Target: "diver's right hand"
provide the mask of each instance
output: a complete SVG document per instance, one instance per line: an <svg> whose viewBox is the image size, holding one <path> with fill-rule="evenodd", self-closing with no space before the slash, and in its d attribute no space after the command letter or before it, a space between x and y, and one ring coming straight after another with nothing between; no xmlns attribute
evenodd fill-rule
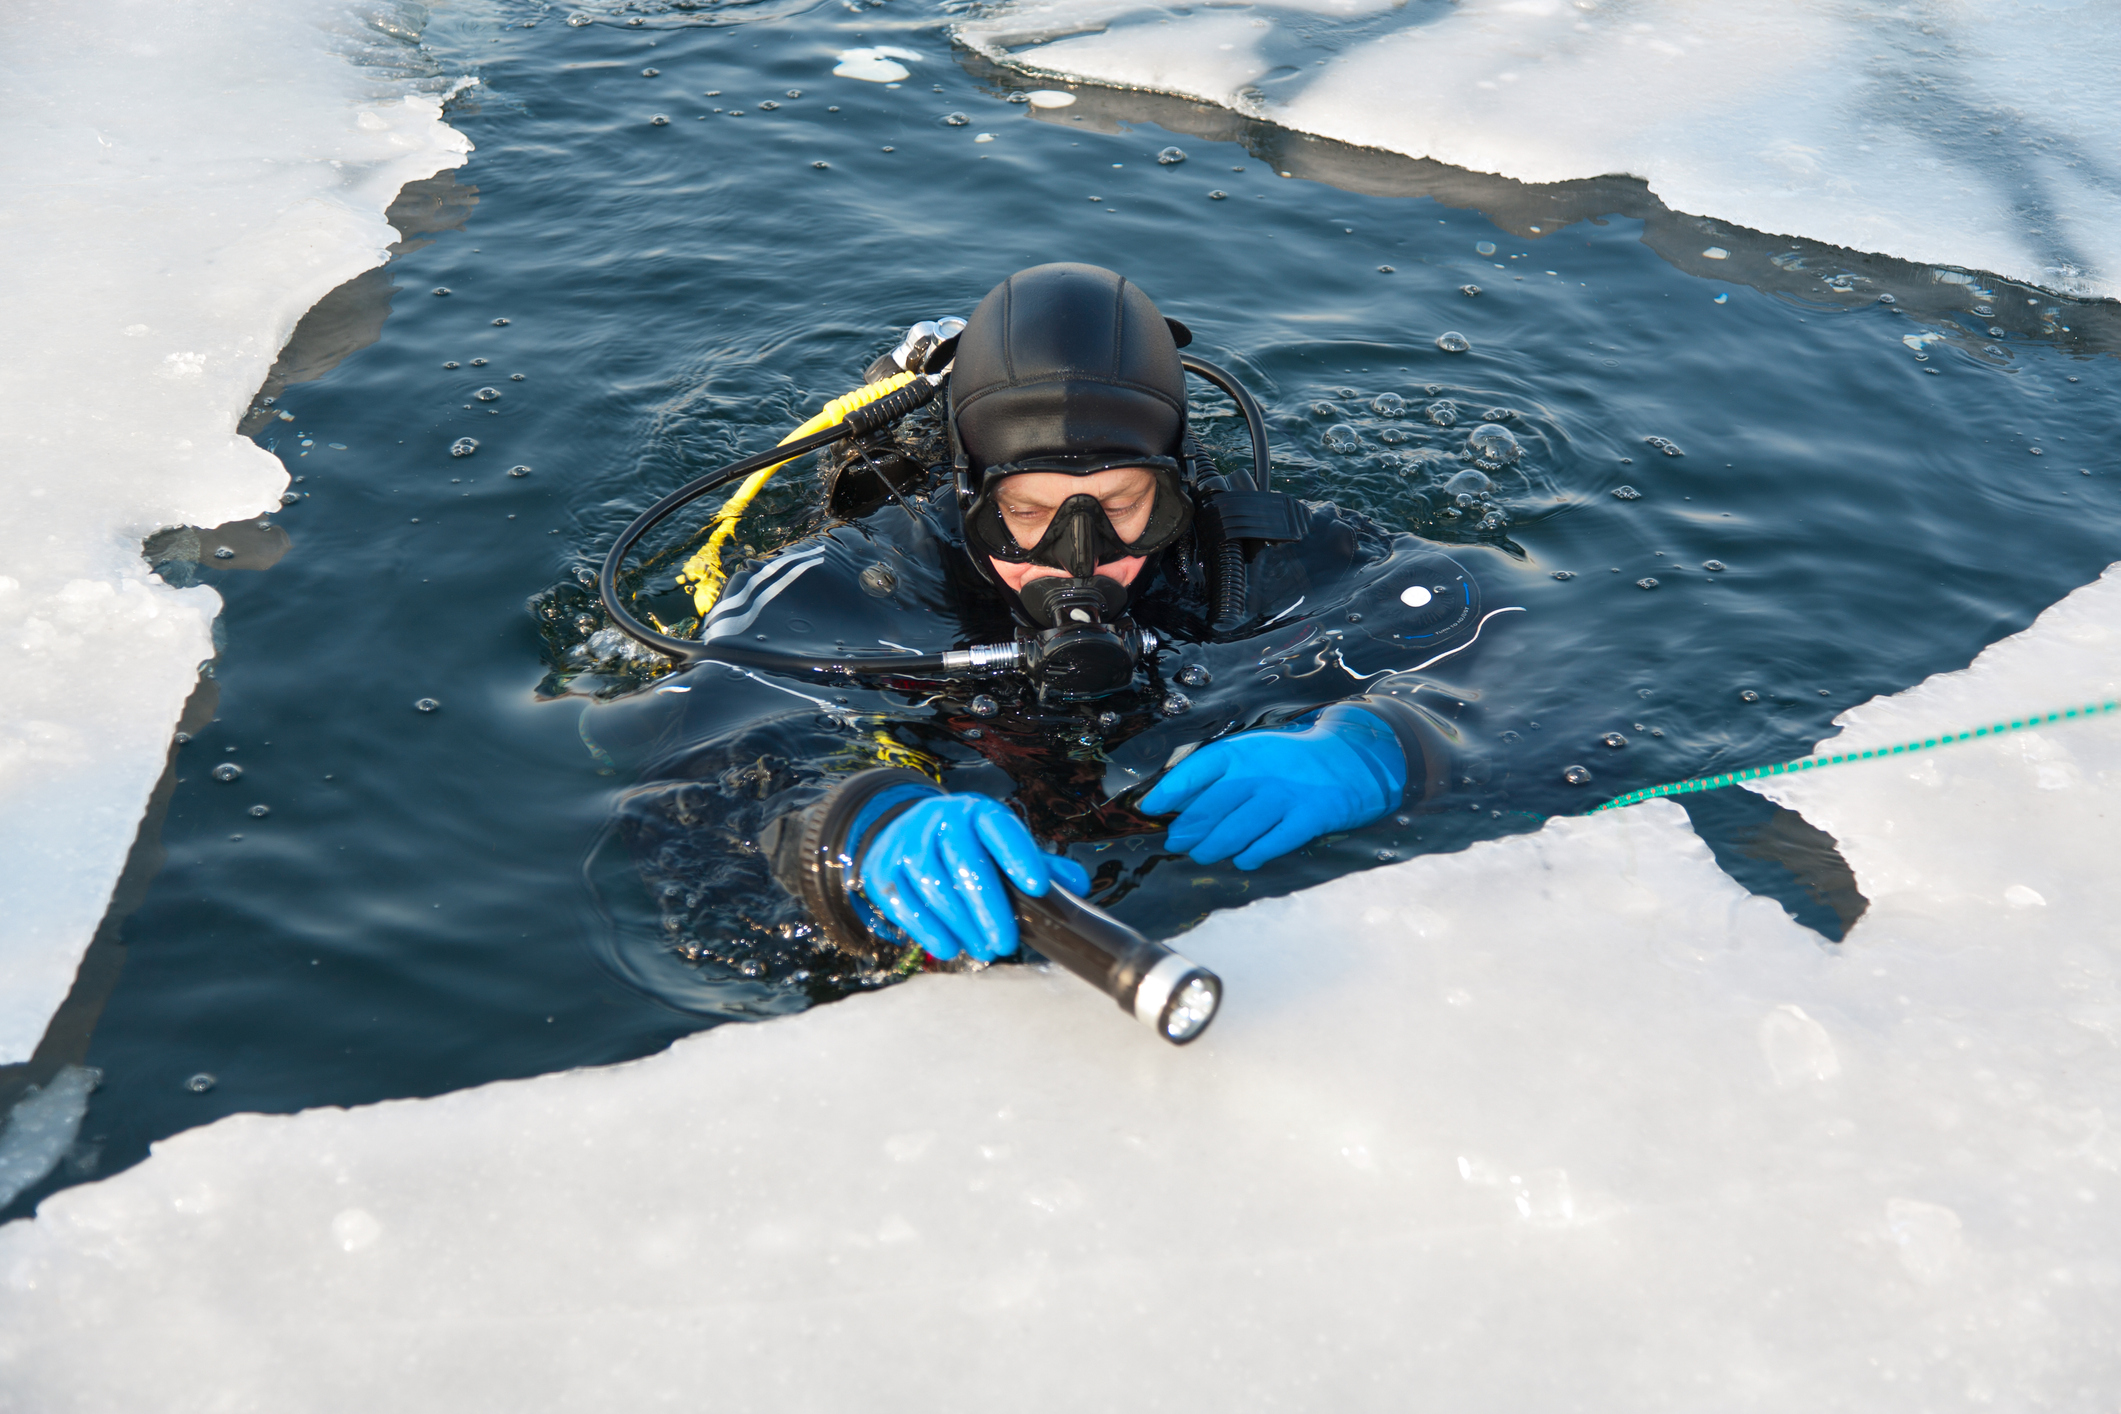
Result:
<svg viewBox="0 0 2121 1414"><path fill-rule="evenodd" d="M869 902L937 959L948 960L962 953L984 962L1016 952L1019 933L1004 878L1027 895L1040 898L1055 883L1076 894L1087 891L1088 871L1068 858L1044 853L1020 820L996 800L970 793L956 796L940 795L918 802L884 827L862 852L857 885Z"/></svg>

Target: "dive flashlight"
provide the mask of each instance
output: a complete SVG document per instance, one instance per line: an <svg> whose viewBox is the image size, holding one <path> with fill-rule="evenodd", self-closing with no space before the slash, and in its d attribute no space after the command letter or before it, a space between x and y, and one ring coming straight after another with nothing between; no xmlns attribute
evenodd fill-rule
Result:
<svg viewBox="0 0 2121 1414"><path fill-rule="evenodd" d="M928 777L900 768L875 768L847 777L806 810L771 821L758 842L779 881L801 900L822 930L841 949L885 963L903 948L878 938L876 927L884 923L855 889L862 850L880 829L915 804L940 792ZM1102 991L1171 1044L1183 1045L1197 1038L1211 1023L1221 1003L1222 982L1213 972L1146 937L1099 908L1055 885L1037 899L1010 887L1012 907L1024 943Z"/></svg>

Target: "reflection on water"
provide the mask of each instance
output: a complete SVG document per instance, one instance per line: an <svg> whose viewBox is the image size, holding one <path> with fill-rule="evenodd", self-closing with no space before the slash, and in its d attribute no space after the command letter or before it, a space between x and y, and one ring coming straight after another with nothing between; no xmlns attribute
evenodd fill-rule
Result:
<svg viewBox="0 0 2121 1414"><path fill-rule="evenodd" d="M159 1137L230 1112L365 1102L645 1054L713 1020L804 1004L663 951L652 903L583 868L644 756L664 747L655 694L577 694L564 656L602 629L580 581L636 510L697 473L764 446L841 390L913 320L965 309L1009 271L1051 258L1125 269L1258 392L1274 425L1278 485L1450 541L1499 603L1526 606L1487 664L1490 782L1507 808L1382 823L1259 872L1157 866L1153 839L1083 851L1130 921L1167 934L1210 909L1503 832L1657 781L1802 754L1849 705L1960 664L2117 559L2117 370L2109 310L2028 305L2007 287L1728 230L1665 211L1624 180L1535 188L1297 138L1184 103L1085 91L1067 108L1008 102L1016 79L957 67L936 14L787 13L765 6L576 27L505 5L493 21L449 11L429 42L478 61L482 106L454 114L478 149L451 182L422 185L394 263L306 321L246 425L302 479L265 532L176 530L151 542L156 563L222 593L221 650L77 993L12 1093L71 1064L103 1072L78 1141L106 1173ZM1707 831L1741 876L1748 846L1771 853L1754 884L1835 919L1835 891L1801 847L1749 819ZM801 522L820 487L806 466L778 476L745 528L760 553ZM839 51L884 42L921 54L899 88L832 76ZM1197 405L1218 449L1240 445L1224 403ZM725 684L733 709L781 695L750 679ZM6 1212L83 1175L65 1164Z"/></svg>

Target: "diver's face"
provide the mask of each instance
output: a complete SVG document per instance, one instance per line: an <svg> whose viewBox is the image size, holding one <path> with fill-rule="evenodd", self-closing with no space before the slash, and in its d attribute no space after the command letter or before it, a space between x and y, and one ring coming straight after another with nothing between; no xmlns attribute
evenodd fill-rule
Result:
<svg viewBox="0 0 2121 1414"><path fill-rule="evenodd" d="M1121 541L1130 542L1140 537L1147 527L1154 504L1157 481L1147 468L1129 467L1101 471L1081 476L1055 472L1027 472L1008 477L994 490L994 499L1012 536L1019 545L1028 548L1038 544L1059 507L1071 497L1088 494L1098 499ZM1064 571L1048 566L1012 563L989 557L997 576L1014 591L1035 578L1066 576ZM1144 565L1144 557L1133 556L1097 565L1095 573L1129 585Z"/></svg>

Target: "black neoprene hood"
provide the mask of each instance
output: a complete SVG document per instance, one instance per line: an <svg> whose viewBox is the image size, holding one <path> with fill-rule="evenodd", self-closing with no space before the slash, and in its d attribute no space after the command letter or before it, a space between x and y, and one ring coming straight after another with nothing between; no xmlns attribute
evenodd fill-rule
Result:
<svg viewBox="0 0 2121 1414"><path fill-rule="evenodd" d="M1172 458L1180 452L1186 421L1186 379L1172 328L1146 294L1114 272L1090 265L1057 262L1020 271L989 292L971 316L959 342L949 383L951 421L974 476L993 468L1044 457Z"/></svg>

